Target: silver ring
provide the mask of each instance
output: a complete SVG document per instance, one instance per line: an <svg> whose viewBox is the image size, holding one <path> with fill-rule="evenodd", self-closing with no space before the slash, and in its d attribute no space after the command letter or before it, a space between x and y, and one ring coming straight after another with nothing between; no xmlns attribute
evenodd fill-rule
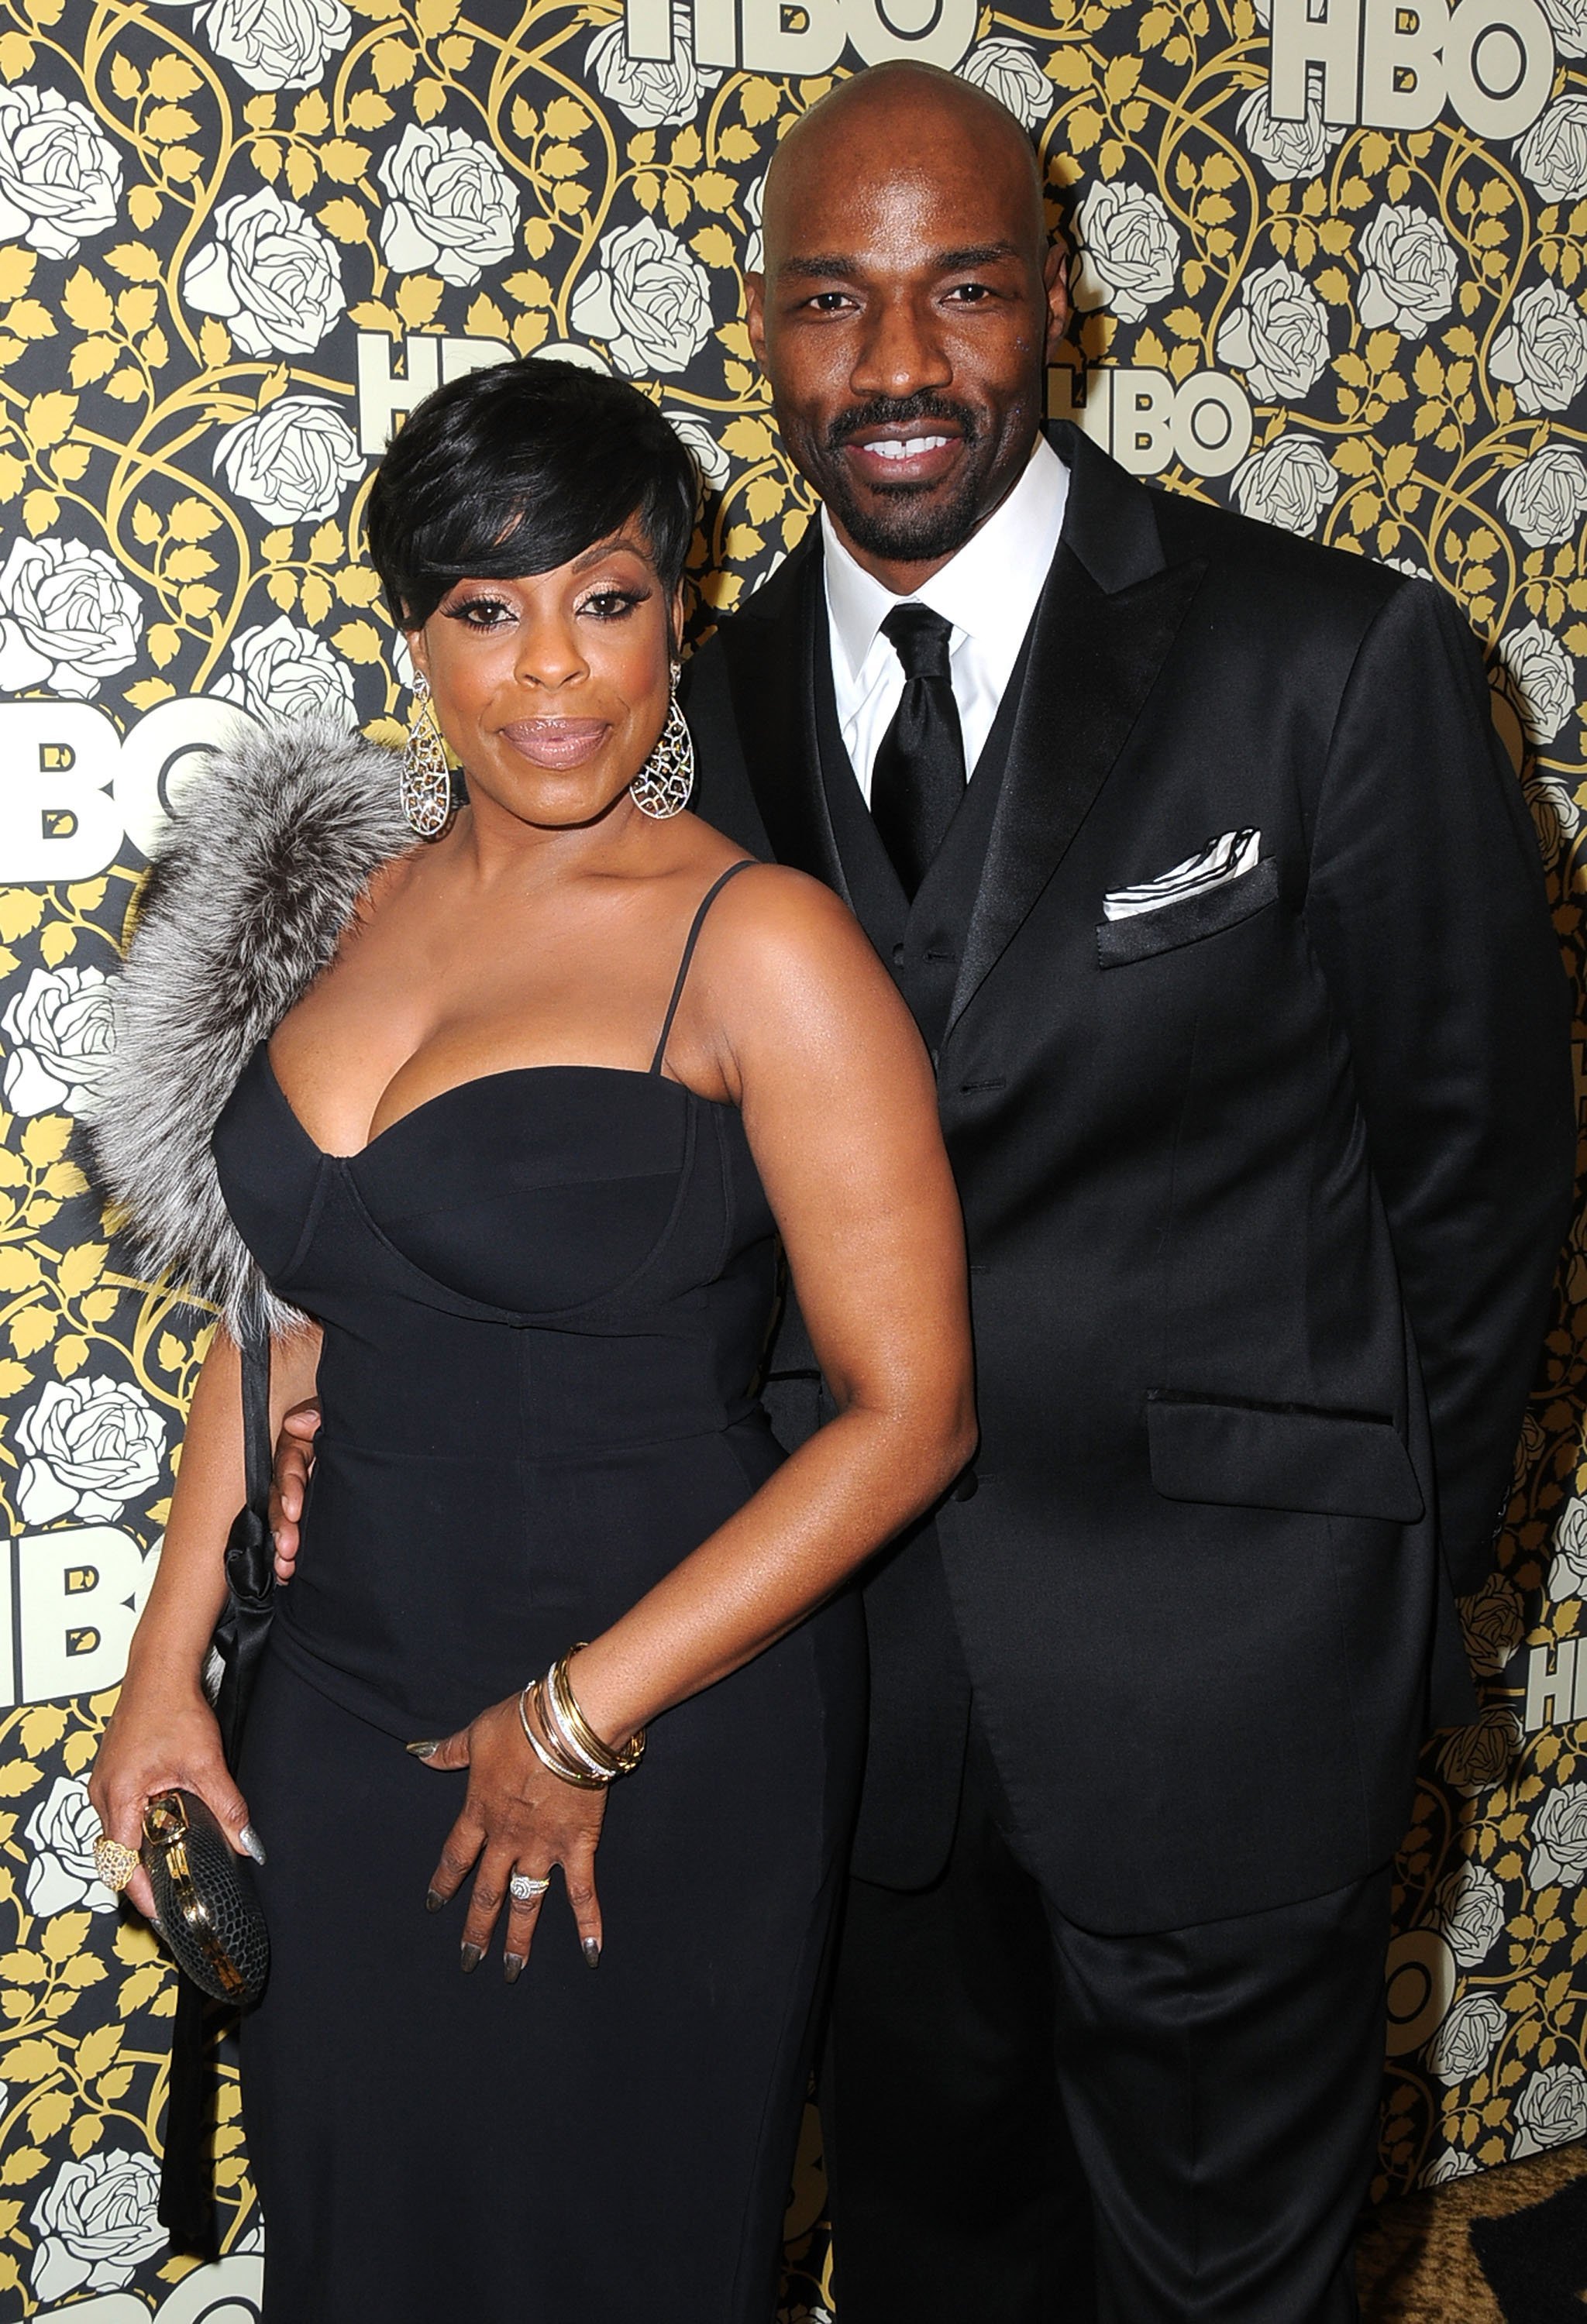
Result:
<svg viewBox="0 0 1587 2324"><path fill-rule="evenodd" d="M529 1903L544 1895L550 1888L550 1878L540 1878L520 1873L512 1876L509 1882L509 1893L515 1903L521 1904Z"/></svg>

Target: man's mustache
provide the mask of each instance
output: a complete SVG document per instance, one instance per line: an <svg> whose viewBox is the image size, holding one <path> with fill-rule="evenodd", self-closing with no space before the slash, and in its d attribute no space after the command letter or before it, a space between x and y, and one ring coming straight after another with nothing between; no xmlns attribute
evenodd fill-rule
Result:
<svg viewBox="0 0 1587 2324"><path fill-rule="evenodd" d="M973 445L981 432L976 417L969 407L930 391L922 391L906 399L878 398L843 411L829 423L826 438L827 450L836 452L856 434L881 427L899 426L934 420L955 422L967 445Z"/></svg>

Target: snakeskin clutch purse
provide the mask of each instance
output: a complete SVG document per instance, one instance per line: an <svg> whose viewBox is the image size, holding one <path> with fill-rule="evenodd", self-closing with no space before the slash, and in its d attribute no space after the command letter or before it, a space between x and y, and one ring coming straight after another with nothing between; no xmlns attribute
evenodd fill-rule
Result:
<svg viewBox="0 0 1587 2324"><path fill-rule="evenodd" d="M161 1928L180 1969L210 1998L239 2007L254 2002L263 1990L270 1961L266 1922L254 1888L252 1863L233 1851L218 1822L204 1802L190 1791L175 1789L153 1795L145 1805L141 1856L149 1877Z"/></svg>

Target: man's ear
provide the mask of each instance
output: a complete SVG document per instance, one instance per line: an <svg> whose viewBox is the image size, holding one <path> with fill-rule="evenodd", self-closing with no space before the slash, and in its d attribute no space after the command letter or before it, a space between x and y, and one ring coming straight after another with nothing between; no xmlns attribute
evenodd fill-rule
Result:
<svg viewBox="0 0 1587 2324"><path fill-rule="evenodd" d="M747 330L754 357L762 373L766 373L765 332L765 279L763 273L748 273L744 278Z"/></svg>
<svg viewBox="0 0 1587 2324"><path fill-rule="evenodd" d="M1057 349L1066 335L1071 318L1071 305L1068 290L1068 254L1061 244L1056 242L1049 246L1043 271L1048 318L1046 353L1048 363L1054 359Z"/></svg>

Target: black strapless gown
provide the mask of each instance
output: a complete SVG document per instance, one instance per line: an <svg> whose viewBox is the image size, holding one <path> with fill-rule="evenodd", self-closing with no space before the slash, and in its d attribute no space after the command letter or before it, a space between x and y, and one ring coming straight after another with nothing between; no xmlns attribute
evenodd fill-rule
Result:
<svg viewBox="0 0 1587 2324"><path fill-rule="evenodd" d="M266 2225L268 2324L768 2324L811 2026L862 1753L863 1653L856 1603L841 1599L733 1677L654 1722L642 1769L612 1789L597 1867L606 1946L595 1973L585 1965L559 1882L546 1900L528 1969L508 1987L494 1951L471 1977L458 1968L463 1902L428 1915L424 1892L466 1779L428 1770L403 1743L450 1732L612 1621L750 1497L780 1457L751 1392L774 1299L774 1229L737 1113L652 1071L551 1066L501 1072L440 1093L344 1160L320 1152L291 1113L261 1047L220 1119L214 1148L231 1213L274 1286L324 1324L321 1429L297 1578L281 1595L238 1772L270 1859L260 1878L274 1955L268 1992L242 2031L244 2124Z"/></svg>

